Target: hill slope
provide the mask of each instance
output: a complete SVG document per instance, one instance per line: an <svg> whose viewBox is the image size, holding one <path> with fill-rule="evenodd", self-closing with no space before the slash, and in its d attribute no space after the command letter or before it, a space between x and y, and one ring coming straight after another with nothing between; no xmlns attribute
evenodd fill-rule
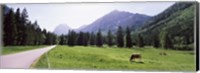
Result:
<svg viewBox="0 0 200 73"><path fill-rule="evenodd" d="M151 44L153 40L151 39L154 38L156 37L154 36L159 36L163 33L168 33L168 34L172 40L173 41L175 41L175 44L190 44L194 42L193 40L194 38L194 10L195 6L193 2L178 2L180 3L176 3L161 13L156 16L152 17L153 18L146 22L140 31L134 33L139 33L143 34L143 35L145 39L146 44ZM184 42L178 42L178 39L182 40Z"/></svg>

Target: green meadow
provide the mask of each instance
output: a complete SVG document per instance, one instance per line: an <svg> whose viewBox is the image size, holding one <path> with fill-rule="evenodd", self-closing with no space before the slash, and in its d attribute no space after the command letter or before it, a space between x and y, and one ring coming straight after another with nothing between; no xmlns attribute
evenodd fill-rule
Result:
<svg viewBox="0 0 200 73"><path fill-rule="evenodd" d="M30 50L41 48L47 46L45 45L41 45L39 46L10 46L2 47L2 48L1 52L2 50L1 54L6 55L7 54L11 54L20 52Z"/></svg>
<svg viewBox="0 0 200 73"><path fill-rule="evenodd" d="M149 46L145 46L144 48L132 47L134 48L128 48L108 47L98 47L86 46L88 47L80 46L73 46L75 47L64 46L58 45L57 47L48 52L42 56L40 58L36 63L31 66L34 68L41 68L48 69L46 68L53 69L79 69L98 70L141 70L160 71L158 70L167 71L195 71L195 55L193 51L185 51L169 50L165 50L161 48L157 49ZM138 59L137 61L130 63L129 59L132 53L140 53L142 57L142 62L144 63L140 63ZM165 54L167 55L161 55L159 54L163 52L167 53Z"/></svg>

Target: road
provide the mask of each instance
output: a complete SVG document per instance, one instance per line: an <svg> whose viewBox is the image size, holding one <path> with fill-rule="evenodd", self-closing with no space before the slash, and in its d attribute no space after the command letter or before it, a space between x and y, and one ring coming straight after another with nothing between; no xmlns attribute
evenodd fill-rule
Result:
<svg viewBox="0 0 200 73"><path fill-rule="evenodd" d="M21 68L25 69L29 68L32 63L38 58L46 52L50 50L55 47L57 46L55 45L47 47L46 47L33 50L31 50L27 51L14 54L4 55L0 56L0 68L2 69L6 69L10 68L8 69L13 68L11 69L15 68L19 69Z"/></svg>

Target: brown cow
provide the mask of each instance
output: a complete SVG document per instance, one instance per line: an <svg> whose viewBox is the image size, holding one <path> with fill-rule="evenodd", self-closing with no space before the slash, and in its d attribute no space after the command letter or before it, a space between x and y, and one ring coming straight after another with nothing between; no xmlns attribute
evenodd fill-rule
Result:
<svg viewBox="0 0 200 73"><path fill-rule="evenodd" d="M143 62L141 60L141 57L142 59L141 54L137 53L135 53L131 55L130 60L132 63L135 59L139 59L141 61L139 62Z"/></svg>

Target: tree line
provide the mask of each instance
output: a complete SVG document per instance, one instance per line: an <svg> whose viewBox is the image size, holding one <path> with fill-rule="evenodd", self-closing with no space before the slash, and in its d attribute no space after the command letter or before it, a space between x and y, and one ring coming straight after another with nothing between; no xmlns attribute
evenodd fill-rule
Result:
<svg viewBox="0 0 200 73"><path fill-rule="evenodd" d="M93 46L102 47L104 44L109 46L111 46L109 47L117 45L115 46L122 48L122 47L131 48L134 46L143 47L145 46L144 37L143 38L142 34L138 34L137 37L133 37L137 39L135 44L134 45L132 34L131 36L131 31L129 27L127 27L125 31L123 30L121 26L119 26L117 31L114 35L110 29L107 33L107 35L102 35L102 33L100 29L97 33L91 32L92 33L87 32L83 32L81 31L78 33L74 32L76 31L70 30L68 33L68 35L62 35L58 38L60 38L59 44L61 45L76 46L76 45L83 46ZM167 49L168 48L173 48L173 46L172 42L166 33L163 33L162 36L155 36L153 43L152 41L152 46L154 46L156 48L163 47ZM161 39L158 37L162 37ZM163 39L162 40L162 41L159 40Z"/></svg>
<svg viewBox="0 0 200 73"><path fill-rule="evenodd" d="M42 30L39 26L37 21L33 22L31 22L28 18L28 13L26 9L24 8L21 12L19 8L15 9L17 10L15 11L11 8L9 8L5 6L3 6L4 10L3 23L3 42L4 46L14 45L12 46L21 45L44 45L42 44L48 45L55 44L59 41L57 41L57 36L54 34L50 32L47 32L46 29L44 29Z"/></svg>

